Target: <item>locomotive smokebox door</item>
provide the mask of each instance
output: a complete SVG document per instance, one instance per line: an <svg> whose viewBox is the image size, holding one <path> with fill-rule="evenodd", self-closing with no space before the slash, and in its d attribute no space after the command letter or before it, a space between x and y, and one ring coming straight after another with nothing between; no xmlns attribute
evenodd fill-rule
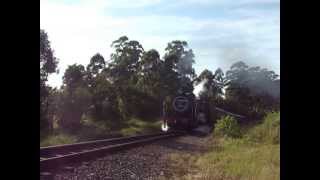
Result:
<svg viewBox="0 0 320 180"><path fill-rule="evenodd" d="M173 107L175 111L179 112L183 112L187 110L189 105L189 101L186 97L180 96L179 96L175 98L173 102Z"/></svg>

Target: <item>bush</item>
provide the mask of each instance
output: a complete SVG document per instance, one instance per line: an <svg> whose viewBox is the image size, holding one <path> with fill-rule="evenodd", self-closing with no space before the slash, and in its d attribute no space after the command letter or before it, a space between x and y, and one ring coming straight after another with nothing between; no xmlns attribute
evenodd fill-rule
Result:
<svg viewBox="0 0 320 180"><path fill-rule="evenodd" d="M208 147L208 151L203 154L192 156L194 159L189 158L184 158L184 152L170 157L174 163L176 170L173 175L175 177L183 177L177 179L184 179L188 180L195 179L226 179L235 180L260 179L264 180L275 179L280 179L280 112L270 112L259 122L261 123L254 122L250 124L241 125L240 130L243 138L235 138L213 137L209 140ZM236 121L230 117L224 117L217 121L216 128L217 133L227 135L231 132L237 132L238 126ZM249 142L247 138L251 139Z"/></svg>
<svg viewBox="0 0 320 180"><path fill-rule="evenodd" d="M265 117L263 120L262 124L259 125L250 130L246 136L246 139L252 142L261 143L267 143L278 144L280 141L280 112L269 112Z"/></svg>
<svg viewBox="0 0 320 180"><path fill-rule="evenodd" d="M241 136L240 129L240 125L239 127L238 123L235 118L234 118L230 116L225 116L218 120L215 126L215 132L218 136L219 135L236 138Z"/></svg>
<svg viewBox="0 0 320 180"><path fill-rule="evenodd" d="M77 142L77 138L74 136L66 134L58 134L56 135L50 135L40 142L40 146L50 146L54 145L69 144Z"/></svg>

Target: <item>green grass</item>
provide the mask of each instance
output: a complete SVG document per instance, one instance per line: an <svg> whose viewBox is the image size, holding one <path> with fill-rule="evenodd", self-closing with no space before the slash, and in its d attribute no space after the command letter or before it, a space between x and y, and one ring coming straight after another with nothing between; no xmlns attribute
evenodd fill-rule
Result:
<svg viewBox="0 0 320 180"><path fill-rule="evenodd" d="M76 137L68 134L60 133L61 134L56 134L50 135L40 142L40 146L48 146L62 144L67 144L74 143L78 141Z"/></svg>
<svg viewBox="0 0 320 180"><path fill-rule="evenodd" d="M160 131L161 123L161 121L144 121L140 119L134 118L132 118L132 119L128 121L126 127L122 129L120 131L122 135L126 136L138 134L145 133L150 133L158 131Z"/></svg>
<svg viewBox="0 0 320 180"><path fill-rule="evenodd" d="M280 179L280 134L280 113L269 113L260 124L250 128L246 127L241 130L243 134L242 138L233 138L212 136L210 142L209 151L203 154L198 155L190 154L175 154L171 155L172 162L177 170L173 179L223 179L258 180L273 180Z"/></svg>
<svg viewBox="0 0 320 180"><path fill-rule="evenodd" d="M251 129L249 131L245 136L246 139L251 142L260 143L264 143L279 144L280 140L280 113L278 112L272 112L267 114L262 123L263 124L258 125Z"/></svg>
<svg viewBox="0 0 320 180"><path fill-rule="evenodd" d="M196 163L199 168L199 173L203 177L211 179L260 179L268 179L272 180L279 179L280 169L280 145L264 144L254 145L250 145L245 142L241 140L224 140L221 146L223 150L219 152L213 151L205 154L197 159Z"/></svg>
<svg viewBox="0 0 320 180"><path fill-rule="evenodd" d="M232 137L236 138L241 136L241 132L240 127L237 121L234 117L228 116L226 116L218 120L215 126L215 134L222 136Z"/></svg>
<svg viewBox="0 0 320 180"><path fill-rule="evenodd" d="M100 121L102 122L95 122L88 119L82 121L82 126L74 133L70 133L60 130L57 128L49 135L40 139L40 146L47 146L72 143L84 141L101 139L110 137L111 136L127 136L139 134L151 133L159 131L161 126L161 121L156 119L150 120L144 120L133 118L129 120L124 122L111 122L113 123L107 122Z"/></svg>

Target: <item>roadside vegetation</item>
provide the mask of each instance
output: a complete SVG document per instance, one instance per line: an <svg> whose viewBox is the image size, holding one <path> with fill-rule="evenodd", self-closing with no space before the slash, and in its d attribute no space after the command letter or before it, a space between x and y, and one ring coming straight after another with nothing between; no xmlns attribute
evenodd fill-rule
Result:
<svg viewBox="0 0 320 180"><path fill-rule="evenodd" d="M250 179L255 180L273 180L280 179L280 112L270 112L258 123L249 127L241 127L234 124L233 125L228 131L218 126L211 138L211 142L208 148L208 151L200 155L192 154L175 154L171 155L172 165L176 169L174 179L184 179L188 180L195 179L213 179L217 180L222 179L235 179L246 180ZM220 122L225 121L225 124L229 124L231 117L224 117L219 120ZM238 132L238 129L241 129L241 136L235 137L233 133L230 134L230 131Z"/></svg>
<svg viewBox="0 0 320 180"><path fill-rule="evenodd" d="M205 69L197 75L193 66L195 62L196 55L186 41L180 40L169 41L162 57L156 49L145 50L139 41L130 39L126 36L122 36L111 43L112 51L110 56L104 57L98 52L91 57L86 65L78 64L70 64L63 73L62 83L61 87L52 87L47 83L49 75L58 72L58 63L65 60L55 57L54 51L51 47L48 34L41 28L40 33L40 145L50 145L68 143L101 138L118 135L129 135L139 133L153 132L160 129L159 119L161 118L162 109L164 98L170 104L179 91L188 92L193 92L195 86L200 84L204 87L199 95L201 99L208 101L212 106L217 106L226 110L248 117L249 121L255 121L264 116L267 111L274 110L279 110L280 101L279 97L280 85L279 75L265 68L255 67L250 67L242 61L235 62L225 73L219 68L212 70ZM227 122L221 122L221 130L229 133L233 137L238 137L239 130L231 131L227 128L235 126L234 120L229 118ZM210 117L219 117L212 110ZM218 118L211 118L215 121Z"/></svg>
<svg viewBox="0 0 320 180"><path fill-rule="evenodd" d="M67 144L79 142L84 141L94 140L106 138L126 136L141 134L160 132L161 122L159 119L149 120L144 120L133 118L116 127L112 125L108 124L90 121L91 120L84 121L82 126L75 132L71 133L58 128L54 130L51 134L41 139L40 146L47 146L63 144Z"/></svg>

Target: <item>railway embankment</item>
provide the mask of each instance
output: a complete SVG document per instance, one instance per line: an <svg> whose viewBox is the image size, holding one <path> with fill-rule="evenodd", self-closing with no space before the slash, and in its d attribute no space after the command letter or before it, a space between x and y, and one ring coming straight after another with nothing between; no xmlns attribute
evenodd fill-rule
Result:
<svg viewBox="0 0 320 180"><path fill-rule="evenodd" d="M148 120L144 120L133 118L123 123L117 122L107 124L102 122L95 122L91 120L84 120L81 125L81 126L77 131L73 132L69 132L61 129L62 128L56 127L54 128L52 133L40 139L40 145L41 147L57 145L76 143L78 142L95 140L100 139L134 135L151 133L160 132L161 130L161 121L157 119Z"/></svg>
<svg viewBox="0 0 320 180"><path fill-rule="evenodd" d="M259 123L248 127L239 127L236 131L240 131L237 136L233 136L233 132L231 136L221 134L216 131L212 134L207 136L201 136L189 135L162 140L125 150L88 161L83 162L62 167L52 175L52 179L155 179L160 180L169 179L182 179L186 180L197 179L280 179L280 112L270 113Z"/></svg>
<svg viewBox="0 0 320 180"><path fill-rule="evenodd" d="M172 179L182 179L186 180L201 179L233 180L258 179L280 179L280 112L275 112L273 113L269 113L260 123L247 127L237 127L229 123L225 123L230 131L225 131L229 136L216 132L207 138L207 150L203 153L193 154L188 152L182 153L176 153L170 154L169 160L171 168L175 170L171 178ZM220 127L220 133L222 128Z"/></svg>
<svg viewBox="0 0 320 180"><path fill-rule="evenodd" d="M171 160L171 154L179 154L190 153L195 155L199 153L203 153L207 151L208 137L189 136L178 137L160 140L150 144L147 144L126 150L121 151L92 160L61 167L51 175L50 179L111 179L115 180L120 179L158 179L162 180L169 179L175 176L176 170L170 166ZM43 179L50 177L48 176L42 176Z"/></svg>

